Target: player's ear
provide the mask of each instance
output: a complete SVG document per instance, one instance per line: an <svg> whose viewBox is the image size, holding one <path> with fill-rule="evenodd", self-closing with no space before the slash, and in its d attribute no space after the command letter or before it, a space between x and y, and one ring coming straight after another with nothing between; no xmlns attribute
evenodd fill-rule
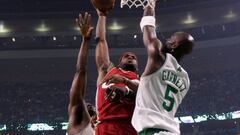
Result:
<svg viewBox="0 0 240 135"><path fill-rule="evenodd" d="M176 49L179 45L179 43L175 41L171 44L171 49Z"/></svg>

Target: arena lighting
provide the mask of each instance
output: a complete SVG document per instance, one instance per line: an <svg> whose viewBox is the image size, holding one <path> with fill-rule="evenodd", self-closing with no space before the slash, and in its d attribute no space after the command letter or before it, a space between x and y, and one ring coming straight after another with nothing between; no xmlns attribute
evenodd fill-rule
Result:
<svg viewBox="0 0 240 135"><path fill-rule="evenodd" d="M61 123L62 127L62 130L67 130L68 126L68 122L63 122Z"/></svg>
<svg viewBox="0 0 240 135"><path fill-rule="evenodd" d="M77 26L75 26L74 29L76 31L80 31L80 28Z"/></svg>
<svg viewBox="0 0 240 135"><path fill-rule="evenodd" d="M236 111L232 113L232 118L235 119L240 118L240 111Z"/></svg>
<svg viewBox="0 0 240 135"><path fill-rule="evenodd" d="M48 125L50 124L42 123L35 123L33 124L28 124L27 130L30 131L45 131L54 130L55 127L53 126Z"/></svg>
<svg viewBox="0 0 240 135"><path fill-rule="evenodd" d="M186 19L185 19L181 22L184 24L192 24L197 22L197 20L193 18L191 14L188 14Z"/></svg>
<svg viewBox="0 0 240 135"><path fill-rule="evenodd" d="M135 40L137 37L137 35L135 33L133 37Z"/></svg>
<svg viewBox="0 0 240 135"><path fill-rule="evenodd" d="M77 37L75 36L72 38L75 40L77 40Z"/></svg>
<svg viewBox="0 0 240 135"><path fill-rule="evenodd" d="M7 33L11 31L5 27L3 23L4 22L0 22L0 33Z"/></svg>
<svg viewBox="0 0 240 135"><path fill-rule="evenodd" d="M2 131L7 130L7 129L6 125L0 125L0 131Z"/></svg>
<svg viewBox="0 0 240 135"><path fill-rule="evenodd" d="M208 117L207 115L197 115L196 117L195 115L194 121L197 123L205 121L207 121Z"/></svg>
<svg viewBox="0 0 240 135"><path fill-rule="evenodd" d="M180 121L184 123L194 123L193 117L191 116L182 116L184 117L180 117Z"/></svg>
<svg viewBox="0 0 240 135"><path fill-rule="evenodd" d="M55 36L53 36L53 40L56 41L57 40Z"/></svg>
<svg viewBox="0 0 240 135"><path fill-rule="evenodd" d="M12 41L15 42L16 42L16 40L13 36Z"/></svg>
<svg viewBox="0 0 240 135"><path fill-rule="evenodd" d="M236 17L237 16L236 13L234 13L231 9L224 17L228 19L231 19Z"/></svg>
<svg viewBox="0 0 240 135"><path fill-rule="evenodd" d="M123 29L124 27L120 25L115 21L112 23L113 24L109 26L108 29L111 30L115 31Z"/></svg>
<svg viewBox="0 0 240 135"><path fill-rule="evenodd" d="M50 30L50 28L49 28L43 23L38 27L37 26L36 31L41 32L46 32Z"/></svg>

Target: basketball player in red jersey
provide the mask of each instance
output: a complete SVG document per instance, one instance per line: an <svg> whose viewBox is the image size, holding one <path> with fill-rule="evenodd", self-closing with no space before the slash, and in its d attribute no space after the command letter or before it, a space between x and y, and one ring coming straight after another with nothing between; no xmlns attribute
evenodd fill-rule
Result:
<svg viewBox="0 0 240 135"><path fill-rule="evenodd" d="M80 49L78 56L76 67L76 70L72 84L70 92L70 102L68 108L69 119L69 123L67 131L67 135L93 135L94 133L94 118L96 118L96 114L94 106L90 104L86 104L84 100L84 95L86 87L86 82L87 78L86 73L87 58L88 52L88 46L93 28L91 25L91 15L86 12L84 16L80 14L78 19L76 21L80 29L80 32L82 36L82 41Z"/></svg>
<svg viewBox="0 0 240 135"><path fill-rule="evenodd" d="M110 60L109 56L108 47L106 39L106 25L107 13L102 12L97 9L98 19L96 31L96 38L97 42L96 51L96 64L98 72L97 87L97 91L96 102L98 119L99 123L98 123L95 131L96 135L137 135L137 133L131 124L131 120L135 104L135 97L139 82L137 73L138 69L138 65L137 58L135 54L131 52L127 52L123 54L120 58L118 67L113 65Z"/></svg>

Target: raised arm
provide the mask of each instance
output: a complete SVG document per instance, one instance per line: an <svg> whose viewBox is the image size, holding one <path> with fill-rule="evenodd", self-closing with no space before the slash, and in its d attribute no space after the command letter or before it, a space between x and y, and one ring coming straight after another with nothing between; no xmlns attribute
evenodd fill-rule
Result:
<svg viewBox="0 0 240 135"><path fill-rule="evenodd" d="M161 41L157 38L155 27L155 11L154 9L150 7L146 7L144 11L144 14L140 24L143 34L143 38L144 46L146 47L148 56L147 64L144 71L143 76L151 74L158 70L161 65L162 65L164 61L164 57L165 57L161 52L162 45Z"/></svg>
<svg viewBox="0 0 240 135"><path fill-rule="evenodd" d="M96 64L98 72L98 76L97 83L98 85L106 74L108 69L111 64L109 56L109 52L107 43L106 38L106 21L107 17L106 13L104 13L96 9L97 10L98 18L96 30L96 38L97 44L95 52L96 60Z"/></svg>
<svg viewBox="0 0 240 135"><path fill-rule="evenodd" d="M91 24L91 15L86 12L83 17L80 13L78 20L77 18L76 21L76 22L80 29L80 32L82 36L82 41L79 53L78 54L77 62L76 66L76 70L72 84L70 92L70 99L69 108L68 106L69 114L72 109L72 107L77 106L75 105L81 104L83 103L83 99L86 87L87 75L86 70L88 51L88 46L93 28Z"/></svg>

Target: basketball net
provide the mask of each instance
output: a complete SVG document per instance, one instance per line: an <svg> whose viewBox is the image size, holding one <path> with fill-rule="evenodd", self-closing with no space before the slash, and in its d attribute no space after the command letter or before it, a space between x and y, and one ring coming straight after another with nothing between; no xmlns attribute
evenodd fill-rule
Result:
<svg viewBox="0 0 240 135"><path fill-rule="evenodd" d="M155 4L156 0L121 0L121 8L126 5L127 6L130 8L133 6L135 6L137 8L142 6L144 8L148 6L152 7L153 9L155 6Z"/></svg>

